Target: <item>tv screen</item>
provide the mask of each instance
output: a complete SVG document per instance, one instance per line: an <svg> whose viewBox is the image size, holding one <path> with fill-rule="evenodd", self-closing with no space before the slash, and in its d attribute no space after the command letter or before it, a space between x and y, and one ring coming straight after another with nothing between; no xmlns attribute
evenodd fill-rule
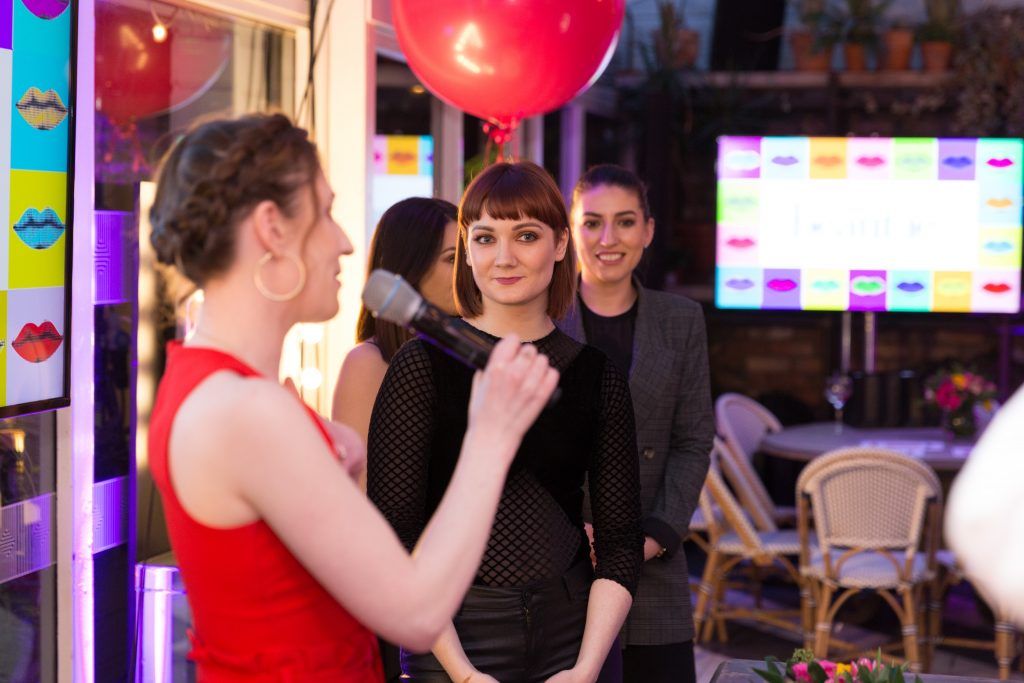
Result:
<svg viewBox="0 0 1024 683"><path fill-rule="evenodd" d="M860 311L1017 313L1020 307L1023 139L748 137L719 137L717 168L717 219L716 304L719 308Z"/></svg>
<svg viewBox="0 0 1024 683"><path fill-rule="evenodd" d="M0 3L0 91L10 101L8 107L0 109L0 201L9 220L0 242L0 386L0 417L67 405L69 395L67 342L70 300L69 296L72 150L72 120L74 64L72 57L74 6L65 0L16 0Z"/></svg>

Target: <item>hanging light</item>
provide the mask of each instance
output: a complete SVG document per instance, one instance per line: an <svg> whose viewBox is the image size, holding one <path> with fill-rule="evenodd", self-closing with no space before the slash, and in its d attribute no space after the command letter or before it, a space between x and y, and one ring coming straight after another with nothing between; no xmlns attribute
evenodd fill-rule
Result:
<svg viewBox="0 0 1024 683"><path fill-rule="evenodd" d="M154 23L151 30L153 40L157 43L164 43L169 36L169 29L174 17L177 12L177 8L173 8L171 14L165 22L157 13L155 4L151 4L150 8Z"/></svg>

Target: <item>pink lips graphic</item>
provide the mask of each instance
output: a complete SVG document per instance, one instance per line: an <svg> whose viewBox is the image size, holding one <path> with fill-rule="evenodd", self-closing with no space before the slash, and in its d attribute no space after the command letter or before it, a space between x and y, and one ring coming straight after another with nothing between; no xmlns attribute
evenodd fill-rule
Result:
<svg viewBox="0 0 1024 683"><path fill-rule="evenodd" d="M796 282L787 278L781 278L779 279L772 279L765 285L771 290L779 292L790 292L798 286Z"/></svg>
<svg viewBox="0 0 1024 683"><path fill-rule="evenodd" d="M738 237L729 239L726 243L729 246L738 249L746 249L755 245L755 241L746 237Z"/></svg>
<svg viewBox="0 0 1024 683"><path fill-rule="evenodd" d="M1013 161L1007 158L994 158L987 160L987 164L995 168L1006 168L1013 165Z"/></svg>
<svg viewBox="0 0 1024 683"><path fill-rule="evenodd" d="M868 168L876 168L885 165L886 161L883 157L877 156L861 156L856 159L856 163L861 166Z"/></svg>

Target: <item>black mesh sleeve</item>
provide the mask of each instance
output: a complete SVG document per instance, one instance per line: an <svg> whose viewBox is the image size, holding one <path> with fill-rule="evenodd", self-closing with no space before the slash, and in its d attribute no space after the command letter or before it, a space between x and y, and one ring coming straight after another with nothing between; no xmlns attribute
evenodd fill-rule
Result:
<svg viewBox="0 0 1024 683"><path fill-rule="evenodd" d="M613 580L624 586L631 594L635 593L643 560L643 536L641 525L639 470L633 409L627 381L621 372L610 362L606 362L601 384L600 425L588 473L591 506L593 519L595 552L597 561L595 577Z"/></svg>
<svg viewBox="0 0 1024 683"><path fill-rule="evenodd" d="M392 359L376 399L369 427L367 453L367 491L369 497L393 527L404 546L411 552L426 526L426 501L428 464L435 421L436 393L430 358L422 342L415 340L404 345Z"/></svg>

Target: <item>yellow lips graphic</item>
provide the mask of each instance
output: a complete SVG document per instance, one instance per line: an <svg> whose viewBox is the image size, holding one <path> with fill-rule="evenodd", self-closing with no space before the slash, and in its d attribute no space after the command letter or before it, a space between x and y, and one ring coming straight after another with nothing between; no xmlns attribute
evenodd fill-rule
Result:
<svg viewBox="0 0 1024 683"><path fill-rule="evenodd" d="M45 92L32 85L22 96L16 104L17 109L25 121L31 126L40 130L51 130L57 127L67 116L68 111L56 90L50 89Z"/></svg>
<svg viewBox="0 0 1024 683"><path fill-rule="evenodd" d="M987 205L994 208L999 209L1007 208L1013 205L1013 201L1008 198L991 198L986 201Z"/></svg>

